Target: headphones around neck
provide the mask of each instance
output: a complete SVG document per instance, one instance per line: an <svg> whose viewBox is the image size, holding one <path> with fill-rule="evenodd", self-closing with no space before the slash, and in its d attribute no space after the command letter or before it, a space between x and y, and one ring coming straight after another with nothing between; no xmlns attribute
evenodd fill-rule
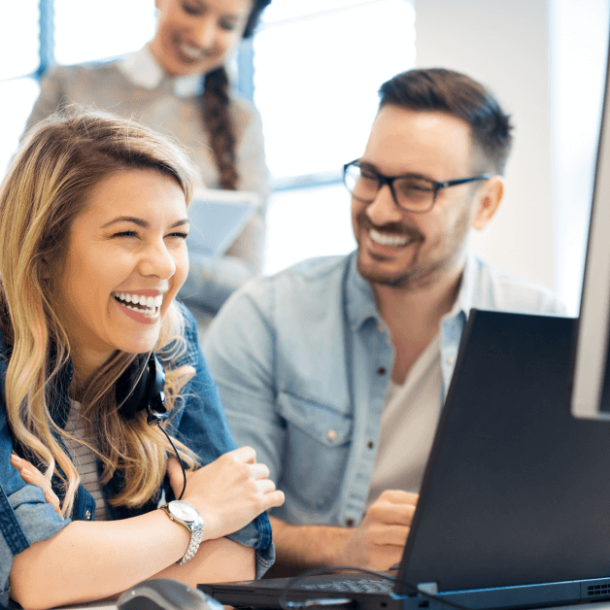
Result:
<svg viewBox="0 0 610 610"><path fill-rule="evenodd" d="M121 375L116 384L116 400L119 407L119 412L125 419L130 420L134 418L139 411L146 410L148 414L147 419L148 424L155 425L165 421L169 416L165 406L165 396L164 392L165 380L165 374L162 366L156 355L152 353L146 362L146 356L138 356L132 365Z"/></svg>
<svg viewBox="0 0 610 610"><path fill-rule="evenodd" d="M132 420L140 411L147 410L147 424L152 425L157 425L169 418L169 413L165 406L165 373L159 359L152 352L147 362L145 355L140 355L136 359L117 380L116 387L116 401L119 406L119 414L127 420ZM159 427L172 447L181 467L183 475L183 488L178 499L181 499L186 488L187 479L184 464L180 455L172 440L164 428Z"/></svg>

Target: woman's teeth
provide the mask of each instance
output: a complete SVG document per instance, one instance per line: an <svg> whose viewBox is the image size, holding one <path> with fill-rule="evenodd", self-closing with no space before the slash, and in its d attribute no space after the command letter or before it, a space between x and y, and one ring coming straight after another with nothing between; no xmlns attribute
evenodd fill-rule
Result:
<svg viewBox="0 0 610 610"><path fill-rule="evenodd" d="M200 58L203 54L201 49L184 44L181 44L179 47L181 52L187 57L192 60L196 60Z"/></svg>
<svg viewBox="0 0 610 610"><path fill-rule="evenodd" d="M408 238L404 236L390 235L381 233L374 229L369 229L369 235L372 241L380 245L392 247L399 247L404 246L408 243Z"/></svg>
<svg viewBox="0 0 610 610"><path fill-rule="evenodd" d="M126 293L114 293L113 296L126 308L140 313L152 315L158 311L162 304L163 299L163 295L159 295L155 297Z"/></svg>

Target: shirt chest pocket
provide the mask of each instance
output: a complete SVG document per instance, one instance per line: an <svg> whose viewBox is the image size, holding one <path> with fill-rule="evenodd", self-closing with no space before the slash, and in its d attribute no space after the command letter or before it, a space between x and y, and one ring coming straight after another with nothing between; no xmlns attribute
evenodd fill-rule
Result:
<svg viewBox="0 0 610 610"><path fill-rule="evenodd" d="M283 455L282 476L278 486L305 507L321 510L327 507L335 500L342 483L351 445L352 429L352 417L327 406L283 392L278 395L278 409L286 424L286 435Z"/></svg>

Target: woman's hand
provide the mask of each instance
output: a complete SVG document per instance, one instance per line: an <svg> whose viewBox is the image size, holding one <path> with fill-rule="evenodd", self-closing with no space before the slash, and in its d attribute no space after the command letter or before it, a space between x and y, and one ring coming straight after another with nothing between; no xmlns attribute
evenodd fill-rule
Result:
<svg viewBox="0 0 610 610"><path fill-rule="evenodd" d="M53 491L50 483L39 470L28 461L12 453L11 456L11 464L18 470L21 477L27 484L31 484L40 487L43 491L46 502L52 505L56 513L61 516L59 498Z"/></svg>
<svg viewBox="0 0 610 610"><path fill-rule="evenodd" d="M285 499L283 492L276 490L274 482L268 479L270 473L267 466L256 462L256 453L251 447L242 447L222 455L210 464L193 472L187 472L187 484L183 500L191 503L198 509L204 521L204 539L214 539L222 537L241 529L261 513L273 507L281 506ZM172 488L177 498L180 493L183 485L183 476L178 460L172 456L168 460L167 471Z"/></svg>

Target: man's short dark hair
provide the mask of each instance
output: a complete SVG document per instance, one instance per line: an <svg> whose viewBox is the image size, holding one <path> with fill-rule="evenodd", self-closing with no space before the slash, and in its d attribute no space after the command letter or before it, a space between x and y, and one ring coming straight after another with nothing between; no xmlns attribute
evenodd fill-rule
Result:
<svg viewBox="0 0 610 610"><path fill-rule="evenodd" d="M462 73L440 68L414 69L401 73L384 83L379 90L380 100L380 109L387 105L391 105L415 111L436 111L445 112L464 120L471 128L473 141L483 155L484 160L491 164L495 172L502 174L511 148L512 141L510 116L504 113L494 96L481 84ZM484 171L488 168L476 168Z"/></svg>

